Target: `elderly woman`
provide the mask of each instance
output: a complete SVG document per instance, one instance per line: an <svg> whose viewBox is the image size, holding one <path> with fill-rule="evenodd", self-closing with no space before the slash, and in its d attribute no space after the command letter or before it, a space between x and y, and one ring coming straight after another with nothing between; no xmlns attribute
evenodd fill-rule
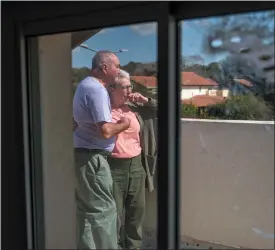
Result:
<svg viewBox="0 0 275 250"><path fill-rule="evenodd" d="M113 193L117 208L118 218L118 243L120 248L135 249L139 249L142 245L142 226L145 213L145 183L147 177L147 186L151 192L153 188L153 176L155 171L156 155L156 144L155 127L157 102L150 98L145 97L139 93L132 93L132 86L128 72L121 71L120 76L116 78L115 83L110 86L109 90L111 102L112 114L113 122L119 122L122 116L130 119L130 127L126 130L117 135L114 149L109 159L109 163L113 180ZM125 211L124 230L121 227L121 221L123 213Z"/></svg>

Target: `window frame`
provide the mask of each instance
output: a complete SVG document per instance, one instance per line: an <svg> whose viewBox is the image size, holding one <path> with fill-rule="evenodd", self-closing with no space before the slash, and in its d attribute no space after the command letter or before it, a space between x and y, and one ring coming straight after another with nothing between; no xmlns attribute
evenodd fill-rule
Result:
<svg viewBox="0 0 275 250"><path fill-rule="evenodd" d="M3 103L9 104L9 109L2 109L6 122L2 123L4 143L2 176L3 196L5 200L2 205L4 227L2 240L4 248L11 249L30 249L44 246L43 240L42 231L36 235L37 216L43 215L43 205L33 190L40 192L43 185L39 181L42 177L40 171L34 172L34 166L41 163L41 141L33 141L34 135L38 136L42 133L33 123L39 122L39 106L32 110L33 104L39 102L39 97L33 100L33 91L37 91L37 85L33 85L35 79L29 79L27 59L31 56L35 61L38 55L37 50L28 54L26 37L95 28L106 27L156 21L158 22L158 81L159 119L158 132L159 151L158 164L169 167L158 169L158 218L158 249L179 249L180 237L179 219L180 201L180 125L179 113L180 101L179 67L180 31L178 22L187 19L263 10L274 9L272 2L252 2L248 5L237 1L233 6L230 2L199 2L200 9L197 2L128 2L110 3L106 6L104 2L96 3L92 2L82 3L71 2L64 3L2 2L3 31L2 54L6 63L2 65L2 81L9 84L2 84L3 93L10 93L14 96L2 95ZM35 70L33 77L37 79L39 71ZM96 25L91 25L93 19ZM18 113L18 107L23 109ZM64 8L55 8L60 5ZM44 230L42 225L40 230ZM175 84L166 84L170 82ZM31 237L27 232L31 233Z"/></svg>
<svg viewBox="0 0 275 250"><path fill-rule="evenodd" d="M22 157L22 164L29 175L23 182L33 181L34 166L38 166L42 164L41 153L41 142L32 138L41 138L41 132L37 127L41 122L39 117L40 113L39 108L33 109L34 104L40 101L38 96L34 100L33 90L39 91L39 75L38 68L32 68L31 75L28 68L24 64L31 59L37 62L38 56L38 49L33 46L29 47L27 38L41 35L81 30L94 29L101 27L106 27L156 21L158 24L158 68L164 70L158 75L159 87L159 91L163 99L170 100L175 100L176 95L175 86L164 84L169 79L175 80L176 64L174 55L170 55L165 48L169 47L169 52L176 52L174 47L177 43L175 38L176 23L170 15L169 10L169 3L140 3L133 6L128 6L112 9L103 9L102 11L90 9L88 12L86 8L75 15L73 11L70 15L45 19L30 20L31 13L22 15L15 10L13 14L18 14L16 37L15 41L18 53L14 56L22 62L14 67L13 72L27 73L18 78L19 85L24 89L26 104L23 111L25 122L29 134L26 139L26 131L22 131L23 126L17 127L17 131L21 131L23 135L21 139L29 142L29 152ZM159 155L161 155L161 164L171 167L167 168L159 168L158 175L159 192L158 203L166 205L158 206L158 248L178 248L173 237L178 234L173 223L177 217L175 211L178 211L175 206L171 206L177 199L173 196L175 187L165 180L169 175L171 183L175 183L175 168L179 165L175 162L176 144L176 132L178 129L174 127L176 119L173 115L176 112L168 112L169 109L174 108L174 102L161 101L158 108L163 111L159 114L159 131L166 135L170 134L170 137L166 136L162 136L159 140L160 145L174 144L173 151L167 153L167 147L160 146ZM35 190L43 191L43 182L34 182L31 187L26 187L22 200L25 202L21 204L26 207L26 202L24 198L25 194L29 196L34 206L27 208L32 209L31 216L28 220L31 225L32 242L28 247L31 248L43 247L44 240L41 234L43 233L43 223L37 229L34 225L38 225L36 216L43 220L42 214L43 214L41 203L39 208L36 201L38 194L33 192ZM175 66L167 73L166 62ZM41 178L42 172L42 167L40 170L36 169L37 175ZM23 222L22 228L26 233L27 223ZM27 163L23 161L27 158L32 159ZM27 244L27 240L23 240L24 236L21 243ZM33 231L41 230L36 235ZM29 195L26 191L31 190ZM34 120L38 122L35 126ZM167 92L170 96L167 99Z"/></svg>

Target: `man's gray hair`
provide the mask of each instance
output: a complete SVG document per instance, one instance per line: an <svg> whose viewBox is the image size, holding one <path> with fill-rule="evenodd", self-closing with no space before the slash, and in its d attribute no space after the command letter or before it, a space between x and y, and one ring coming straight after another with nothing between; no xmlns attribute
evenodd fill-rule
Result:
<svg viewBox="0 0 275 250"><path fill-rule="evenodd" d="M116 56L113 52L107 51L100 51L96 53L92 60L92 69L97 69L101 68L103 64L107 64L111 63L114 57L115 56Z"/></svg>

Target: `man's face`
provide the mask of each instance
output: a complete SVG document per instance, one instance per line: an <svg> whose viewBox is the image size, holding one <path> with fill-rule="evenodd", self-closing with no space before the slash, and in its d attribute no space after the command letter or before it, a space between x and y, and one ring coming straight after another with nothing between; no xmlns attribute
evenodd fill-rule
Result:
<svg viewBox="0 0 275 250"><path fill-rule="evenodd" d="M107 66L103 68L104 74L105 72L107 84L111 84L119 74L120 70L120 63L118 57L116 55L112 55L112 60L108 63L109 64L104 66Z"/></svg>

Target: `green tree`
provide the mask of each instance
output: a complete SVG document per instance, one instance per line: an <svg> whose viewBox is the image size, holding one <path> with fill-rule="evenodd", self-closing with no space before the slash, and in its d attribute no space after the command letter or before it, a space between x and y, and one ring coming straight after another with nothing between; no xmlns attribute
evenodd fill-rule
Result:
<svg viewBox="0 0 275 250"><path fill-rule="evenodd" d="M207 111L207 115L213 117L217 117L221 119L238 120L272 120L272 110L268 107L264 101L259 99L252 94L240 96L234 96L229 99L223 104L212 105L208 107Z"/></svg>
<svg viewBox="0 0 275 250"><path fill-rule="evenodd" d="M181 117L184 118L197 118L198 116L198 108L195 106L191 104L182 104L181 107Z"/></svg>
<svg viewBox="0 0 275 250"><path fill-rule="evenodd" d="M133 75L135 72L137 68L137 63L130 61L127 65L121 66L121 70L122 69L126 71L131 75Z"/></svg>
<svg viewBox="0 0 275 250"><path fill-rule="evenodd" d="M75 84L77 84L90 74L90 69L86 67L81 67L83 68L73 68L72 71L72 82Z"/></svg>
<svg viewBox="0 0 275 250"><path fill-rule="evenodd" d="M148 91L146 87L140 84L135 82L136 81L131 81L133 88L133 92L138 92L145 96L148 96Z"/></svg>

